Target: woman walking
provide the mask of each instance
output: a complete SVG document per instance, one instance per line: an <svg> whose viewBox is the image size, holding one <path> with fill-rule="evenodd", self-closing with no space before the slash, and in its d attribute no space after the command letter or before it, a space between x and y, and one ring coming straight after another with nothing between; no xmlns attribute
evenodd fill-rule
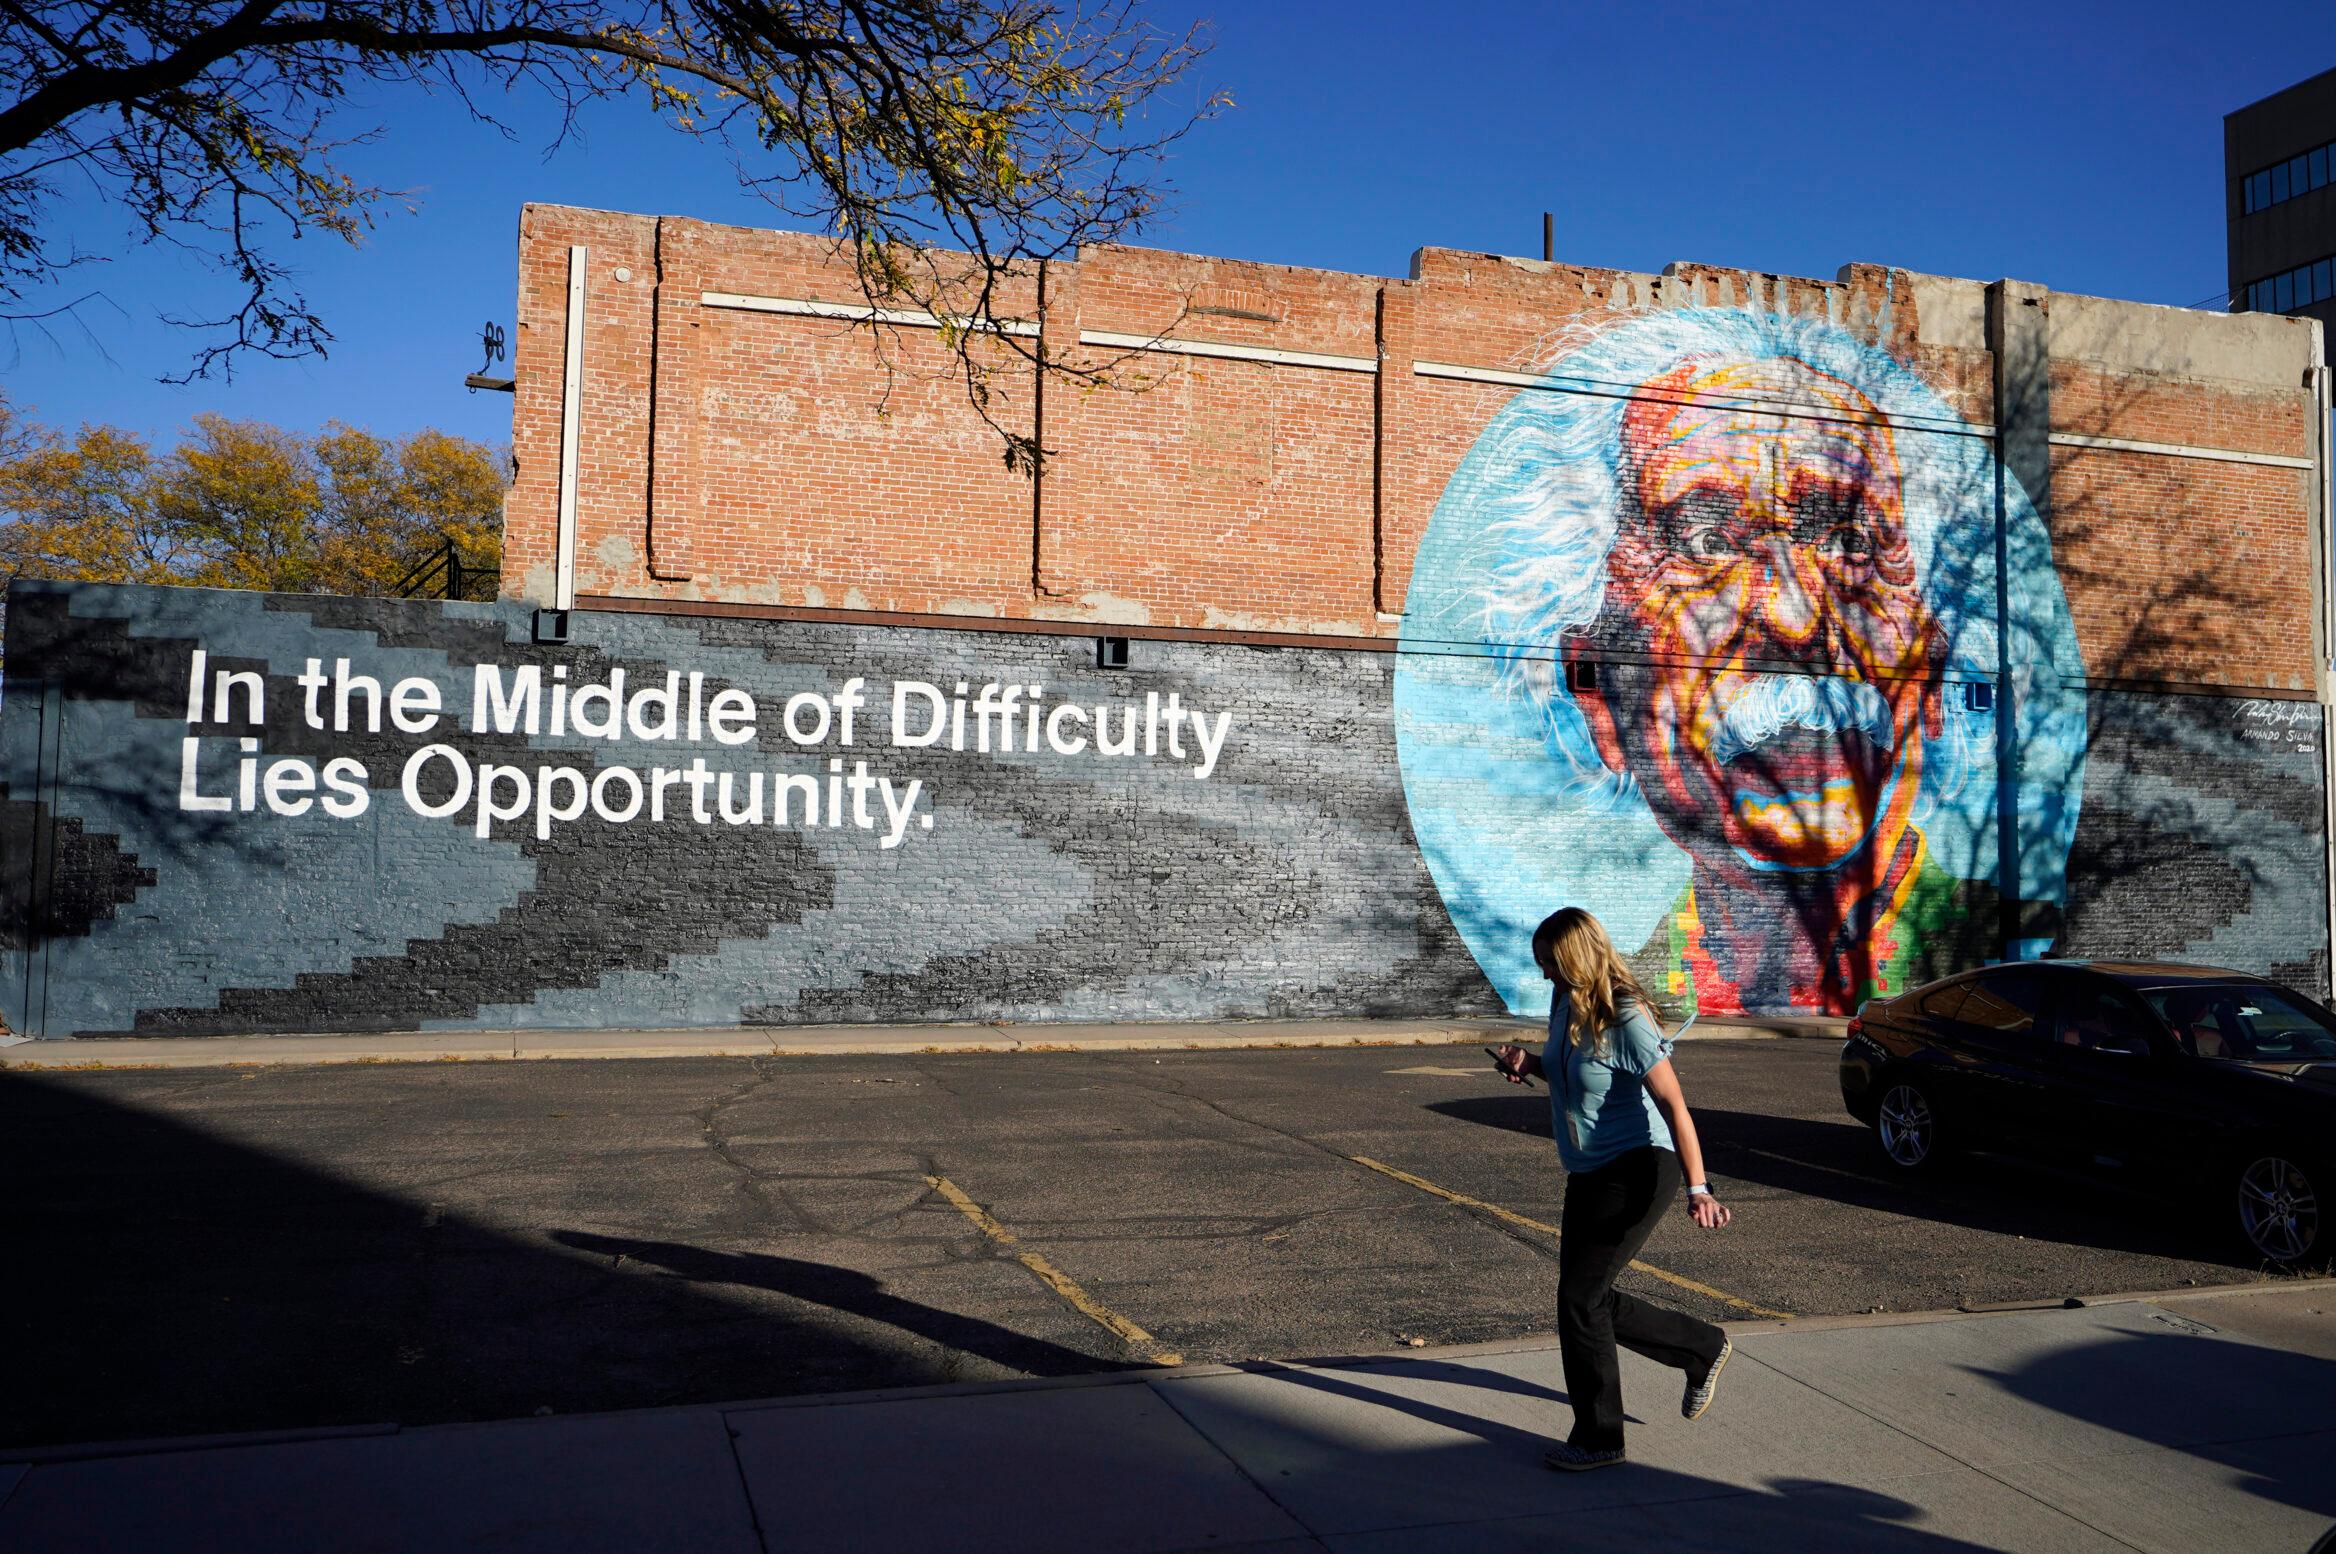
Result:
<svg viewBox="0 0 2336 1554"><path fill-rule="evenodd" d="M1632 1261L1686 1179L1690 1215L1703 1229L1722 1229L1732 1217L1708 1189L1697 1135L1650 1001L1620 959L1600 922L1587 911L1569 906L1548 917L1533 934L1534 958L1555 987L1548 1041L1539 1057L1516 1045L1492 1049L1501 1071L1514 1084L1539 1076L1551 1086L1555 1140L1567 1175L1560 1242L1559 1333L1565 1378L1576 1420L1570 1435L1546 1454L1547 1465L1570 1472L1624 1461L1624 1421L1617 1343L1686 1374L1682 1413L1693 1420L1707 1409L1732 1346L1720 1328L1691 1316L1641 1301L1614 1289L1616 1276Z"/></svg>

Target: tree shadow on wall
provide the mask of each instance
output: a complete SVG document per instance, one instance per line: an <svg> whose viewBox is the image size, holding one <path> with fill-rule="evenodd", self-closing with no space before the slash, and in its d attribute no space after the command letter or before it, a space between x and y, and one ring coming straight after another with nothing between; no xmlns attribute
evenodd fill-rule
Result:
<svg viewBox="0 0 2336 1554"><path fill-rule="evenodd" d="M2312 593L2302 556L2283 555L2277 532L2291 517L2299 540L2309 512L2309 471L2063 444L2053 446L2050 524L2054 561L2073 605L2087 673L2085 815L2067 861L2067 907L2056 927L2059 953L2102 958L2211 959L2325 991L2329 972L2323 904L2324 766L2304 602ZM2055 429L2099 438L2244 443L2246 432L2166 430L2148 387L2086 384L2091 406L2056 391ZM2211 949L2208 941L2241 919L2300 887L2305 931L2282 934L2277 920L2262 925L2242 943ZM2285 676L2262 667L2278 655L2294 660Z"/></svg>
<svg viewBox="0 0 2336 1554"><path fill-rule="evenodd" d="M1815 712L1777 703L1781 730L1724 760L1733 817L1797 811L1805 835L1825 793L1854 773L1868 830L1844 863L1817 869L1786 859L1742 869L1723 820L1657 802L1666 830L1698 861L1691 952L1709 957L1708 974L1744 990L1747 1010L1780 1009L1792 956L1814 950L1817 999L1836 1012L1852 1012L1870 988L1890 993L2030 947L2101 958L2198 956L2326 986L2325 935L2287 927L2280 913L2208 954L2215 936L2282 894L2317 897L2322 818L2317 717L2307 703L2267 699L2248 624L2296 617L2292 557L2246 533L2236 512L2306 513L2305 472L2058 442L2045 449L2048 480L2027 460L2038 518L2026 519L2000 445L1972 457L1970 433L1897 426L1896 454L1939 517L1930 588L1970 601L1958 615L1931 611L1933 679L1870 685L1850 643L1818 642L1804 661L1747 665L1812 678ZM2073 371L2051 419L2054 433L2174 442L2148 387ZM1663 704L1648 686L1681 668L1610 651L1589 694L1619 709ZM1890 806L1915 745L1924 764L1923 799L1899 828ZM2055 577L2069 608L2075 655L2062 644L2051 595ZM1998 632L1996 525L2004 521L2005 630ZM1913 717L1924 732L1884 750L1876 733ZM1659 933L1643 969L1668 972L1678 951ZM2021 731L2007 766L1998 739L2007 718ZM1939 806L1954 806L1958 824L1934 824ZM2036 375L2012 392L2044 393ZM1880 564L1834 555L1838 568Z"/></svg>
<svg viewBox="0 0 2336 1554"><path fill-rule="evenodd" d="M10 1184L5 1244L20 1277L4 1328L9 1370L0 1447L383 1422L423 1424L960 1381L963 1355L1039 1376L1124 1369L1124 1364L890 1295L868 1275L808 1262L579 1234L562 1236L572 1252L473 1223L421 1200L382 1193L103 1096L75 1077L0 1073L0 1177ZM195 1081L233 1085L233 1073Z"/></svg>

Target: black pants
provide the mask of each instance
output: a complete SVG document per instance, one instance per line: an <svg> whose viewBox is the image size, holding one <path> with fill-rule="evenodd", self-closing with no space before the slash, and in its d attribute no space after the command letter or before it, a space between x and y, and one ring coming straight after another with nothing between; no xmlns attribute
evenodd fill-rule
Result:
<svg viewBox="0 0 2336 1554"><path fill-rule="evenodd" d="M1720 1353L1725 1336L1718 1327L1683 1313L1642 1302L1613 1288L1617 1277L1639 1251L1682 1185L1679 1160L1673 1151L1650 1146L1628 1152L1594 1171L1567 1177L1560 1242L1559 1333L1565 1381L1577 1419L1568 1441L1586 1450L1619 1449L1625 1442L1617 1344L1699 1379Z"/></svg>

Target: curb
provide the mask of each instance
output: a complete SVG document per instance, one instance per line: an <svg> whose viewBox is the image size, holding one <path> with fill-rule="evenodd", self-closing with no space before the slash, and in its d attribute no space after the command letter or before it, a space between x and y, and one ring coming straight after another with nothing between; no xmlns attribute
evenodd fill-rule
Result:
<svg viewBox="0 0 2336 1554"><path fill-rule="evenodd" d="M254 1037L97 1038L23 1042L0 1049L0 1070L65 1072L276 1066L735 1057L904 1056L1429 1047L1504 1041L1539 1042L1545 1029L1541 1020L1490 1018L1435 1022L1260 1021L1144 1025L977 1025L721 1028L595 1032L560 1031L404 1032L349 1036L309 1033ZM1838 1041L1841 1033L1818 1021L1731 1020L1696 1026L1683 1037L1689 1041L1801 1039Z"/></svg>
<svg viewBox="0 0 2336 1554"><path fill-rule="evenodd" d="M729 1057L906 1056L984 1054L1423 1047L1540 1038L1539 1021L1485 1020L1372 1024L1352 1022L1033 1027L969 1026L778 1028L762 1031L397 1033L349 1037L309 1034L248 1038L97 1038L24 1043L0 1052L0 1070L74 1071L323 1065Z"/></svg>

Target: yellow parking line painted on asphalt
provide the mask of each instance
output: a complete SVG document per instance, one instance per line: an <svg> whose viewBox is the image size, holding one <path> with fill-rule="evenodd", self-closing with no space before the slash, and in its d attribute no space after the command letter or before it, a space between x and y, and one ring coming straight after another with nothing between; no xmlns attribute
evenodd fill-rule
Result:
<svg viewBox="0 0 2336 1554"><path fill-rule="evenodd" d="M1427 1193L1465 1207L1488 1213L1502 1221L1559 1238L1559 1228L1491 1203L1469 1197L1368 1157L1346 1157L1358 1164ZM1766 1308L1688 1278L1634 1259L1628 1265L1631 1269L1763 1318L1791 1320L1793 1313Z"/></svg>
<svg viewBox="0 0 2336 1554"><path fill-rule="evenodd" d="M1157 1341L1145 1329L1103 1305L1043 1256L1020 1247L1019 1239L949 1179L929 1174L925 1179L980 1230L998 1244L1011 1250L1018 1261L1083 1315L1143 1351L1147 1359L1164 1366L1182 1365L1182 1355L1157 1348Z"/></svg>

